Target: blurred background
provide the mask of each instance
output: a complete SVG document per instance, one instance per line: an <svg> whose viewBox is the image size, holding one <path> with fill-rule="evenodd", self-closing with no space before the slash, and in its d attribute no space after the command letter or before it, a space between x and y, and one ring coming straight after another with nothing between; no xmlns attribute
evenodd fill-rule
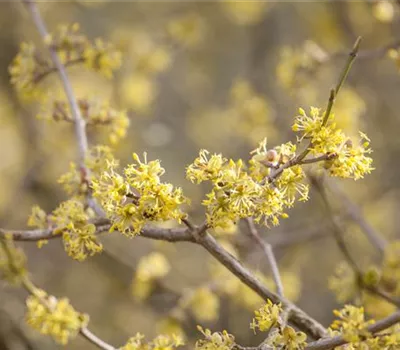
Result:
<svg viewBox="0 0 400 350"><path fill-rule="evenodd" d="M394 50L400 46L400 5L396 1L364 2L344 1L310 2L191 1L183 2L152 2L71 1L67 2L40 2L38 6L50 30L62 23L80 23L81 31L91 39L99 37L111 42L122 52L123 63L112 79L107 79L78 65L67 69L77 96L109 100L114 109L127 111L130 123L127 135L114 149L122 165L131 163L132 152L148 152L148 159L161 159L166 172L164 179L182 188L192 202L189 209L195 223L203 222L204 211L200 204L208 187L191 184L185 177L185 168L195 159L202 148L235 159L250 159L249 153L266 136L271 147L296 138L290 127L299 108L324 107L356 38L362 36L361 52L338 99L334 109L338 122L348 135L356 135L360 129L371 138L375 170L362 181L345 180L336 182L363 213L372 227L389 240L399 239L399 161L400 60ZM181 332L187 339L189 350L199 335L196 324L216 330L228 329L242 345L256 345L263 337L248 329L254 311L263 301L244 287L240 287L202 248L188 243L173 244L150 241L139 237L131 240L118 234L105 234L100 237L106 251L80 264L67 256L60 241L54 240L40 249L33 243L20 243L27 255L33 279L39 286L55 296L66 296L77 309L91 315L90 329L112 344L121 346L139 331L150 339L163 332ZM22 102L11 85L8 68L23 41L40 42L37 32L25 8L16 1L0 2L0 170L0 228L24 228L32 206L37 204L49 212L68 197L56 181L77 158L75 138L71 124L36 119L47 105ZM309 201L295 206L279 227L259 229L264 238L274 246L287 296L325 325L329 326L336 303L334 294L328 288L328 281L342 257L333 240L327 216L318 192L311 190ZM0 282L0 349L56 349L62 347L24 325L24 292ZM273 288L267 261L261 250L247 235L246 228L240 225L227 232L213 233L249 267ZM363 265L376 261L376 253L357 225L346 217L346 205L332 192L332 202L346 229L346 238L356 259ZM150 288L141 285L135 277L139 268L158 270ZM108 143L107 128L88 131L91 144ZM55 95L62 91L54 74L40 83ZM91 349L92 345L77 337L66 349ZM385 305L367 311L374 317L384 317L391 309Z"/></svg>

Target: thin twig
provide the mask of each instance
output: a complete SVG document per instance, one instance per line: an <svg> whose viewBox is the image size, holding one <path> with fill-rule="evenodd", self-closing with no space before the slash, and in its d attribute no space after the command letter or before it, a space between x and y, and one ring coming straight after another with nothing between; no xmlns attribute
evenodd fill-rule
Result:
<svg viewBox="0 0 400 350"><path fill-rule="evenodd" d="M84 327L80 329L80 334L90 342L96 346L100 349L109 350L118 350L98 337L87 328L85 327Z"/></svg>
<svg viewBox="0 0 400 350"><path fill-rule="evenodd" d="M88 176L87 169L84 163L88 147L87 135L85 129L86 125L85 121L82 117L77 101L74 95L73 90L67 75L65 68L60 59L56 51L52 47L47 45L52 61L58 72L63 85L65 93L71 108L71 112L75 121L74 125L79 151L79 162L81 169L85 171L85 175ZM30 13L35 24L43 40L49 37L49 33L35 3L31 0L23 0Z"/></svg>
<svg viewBox="0 0 400 350"><path fill-rule="evenodd" d="M276 286L277 294L282 297L284 296L284 290L279 271L276 259L272 249L272 246L260 237L260 236L252 218L246 218L245 220L248 226L249 232L253 238L263 250L263 251L267 258L271 269L273 278Z"/></svg>
<svg viewBox="0 0 400 350"><path fill-rule="evenodd" d="M41 73L34 77L33 82L34 80L34 84L38 84L40 82L46 77L52 73L58 71L57 67L50 67L49 69ZM67 67L84 62L84 58L82 57L78 57L80 58L73 59L69 61L64 64L64 67Z"/></svg>
<svg viewBox="0 0 400 350"><path fill-rule="evenodd" d="M353 47L352 51L348 54L348 59L342 72L338 82L335 88L335 94L333 95L337 96L350 71L353 64L356 58L358 53L361 40L361 37L358 37Z"/></svg>
<svg viewBox="0 0 400 350"><path fill-rule="evenodd" d="M332 190L337 197L341 200L349 215L360 227L372 245L382 254L383 254L388 243L382 236L382 235L373 228L368 222L365 218L360 209L347 195L341 188L338 184L333 181L329 181L326 178L324 181L325 186Z"/></svg>
<svg viewBox="0 0 400 350"><path fill-rule="evenodd" d="M328 153L317 157L300 160L299 160L298 164L300 165L305 164L310 164L322 161L325 161L334 159L338 155L335 153Z"/></svg>
<svg viewBox="0 0 400 350"><path fill-rule="evenodd" d="M343 229L337 217L333 216L333 212L330 204L324 187L320 180L312 176L312 183L316 188L320 194L326 208L329 217L331 218L335 240L340 250L344 256L347 262L351 267L355 273L359 287L364 289L398 307L400 307L400 301L398 298L394 297L377 287L366 285L363 279L364 273L355 260L352 256L343 237Z"/></svg>
<svg viewBox="0 0 400 350"><path fill-rule="evenodd" d="M333 108L335 100L350 71L351 68L357 56L361 39L361 37L358 37L353 47L343 68L342 72L334 89L331 89L326 110L325 111L321 127L325 126L328 120ZM298 155L293 158L287 162L274 172L272 176L269 176L268 181L271 182L279 176L286 169L295 165L302 163L307 165L307 160L303 159L309 154L312 147L312 141L310 141L307 147Z"/></svg>

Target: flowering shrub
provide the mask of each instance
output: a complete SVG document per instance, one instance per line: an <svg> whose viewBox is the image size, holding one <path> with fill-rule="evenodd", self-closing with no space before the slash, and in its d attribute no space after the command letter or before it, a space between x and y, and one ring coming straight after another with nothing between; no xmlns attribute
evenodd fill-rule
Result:
<svg viewBox="0 0 400 350"><path fill-rule="evenodd" d="M29 294L26 300L26 323L42 334L51 336L58 344L66 345L79 334L98 347L107 350L116 349L88 330L89 316L74 309L67 298L56 298L35 285L28 271L27 258L13 241L36 241L39 247L59 237L68 256L80 262L102 252L106 244L99 235L104 232L121 233L121 239L140 237L172 242L184 241L202 246L216 259L209 265L211 281L175 293L175 306L163 310L164 318L156 325L165 331L148 342L140 332L127 340L120 350L171 350L185 345L187 329L192 326L191 322L214 323L224 310L226 300L233 299L237 304L256 311L249 327L256 333L264 332L264 341L253 349L243 346L226 330L213 332L198 325L202 338L188 345L198 350L283 349L395 349L400 347L399 327L400 285L400 246L398 241L387 243L366 229L382 255L381 262L364 266L354 259L342 235L341 223L332 211L325 188L330 178L360 180L373 171L370 140L364 133L349 127L335 109L337 99L359 49L360 39L356 41L325 108L300 108L291 127L296 140L275 145L264 136L270 132L272 140L277 136L269 103L246 80L238 79L232 86L228 106L211 114L211 119L221 113L223 122L234 122L240 130L226 133L253 142L256 137L259 145L249 153L248 159L234 159L203 149L186 169L186 179L194 185L206 184L208 191L201 203L205 211L203 223L197 226L190 218L193 204L180 187L161 180L166 172L159 159L149 160L145 151L142 157L133 152L133 161L124 166L115 156L115 149L105 145L90 146L87 130L103 125L107 132L109 144L114 148L125 137L130 122L127 111L115 109L110 101L99 97L76 97L65 69L78 64L110 79L122 63L122 53L111 44L100 38L90 40L80 32L77 24L59 26L49 34L34 2L23 0L42 37L44 48L31 42L22 44L10 67L11 83L25 102L40 103L39 118L73 125L77 137L79 161L70 163L70 169L57 180L69 197L48 214L38 206L33 207L27 223L33 230L0 230L0 277L8 282L24 287ZM301 294L302 281L294 272L278 267L272 247L259 233L259 228L271 228L287 218L292 207L309 199L311 186L319 191L329 214L337 244L345 259L328 280L340 303L351 303L334 312L336 319L328 330L294 303ZM166 47L159 47L143 33L135 32L139 45L119 44L135 54L134 69L137 75L133 81L124 82L136 93L127 99L134 111L146 112L155 96L154 78L172 65L172 51ZM157 290L170 291L170 273L175 267L160 245L158 249L141 257L135 267L130 291L137 302L148 301ZM317 44L307 41L304 50L285 48L277 68L278 78L286 90L292 88L300 74L306 74L331 59ZM175 17L165 25L166 40L188 51L204 43L205 23L195 13ZM237 243L242 237L242 225L246 225L249 236L262 249L271 269L271 277L243 266ZM269 5L262 3L237 4L232 1L223 1L220 5L228 19L237 25L255 25L269 9ZM59 73L67 98L47 98L41 82L54 73ZM390 22L393 14L390 2L381 1L373 6L373 14L380 22ZM379 304L377 299L391 305L390 315L378 322L364 314ZM346 96L352 103L351 114L360 116L366 107L350 89ZM398 63L398 45L384 50ZM191 125L201 127L201 120L191 120ZM255 127L259 132L248 135Z"/></svg>

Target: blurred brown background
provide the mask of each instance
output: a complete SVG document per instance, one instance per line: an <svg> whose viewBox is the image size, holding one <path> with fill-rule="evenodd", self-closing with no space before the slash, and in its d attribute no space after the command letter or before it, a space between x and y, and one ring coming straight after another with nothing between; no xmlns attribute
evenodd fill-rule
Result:
<svg viewBox="0 0 400 350"><path fill-rule="evenodd" d="M222 153L227 157L249 159L249 152L267 135L270 146L295 139L290 127L298 108L312 105L324 108L331 88L335 83L347 53L359 34L363 37L361 51L374 50L357 60L335 108L335 114L349 134L362 130L370 136L376 170L363 181L339 181L374 227L389 239L399 238L399 194L398 189L400 144L399 140L400 76L396 63L378 49L400 39L400 6L395 2L379 9L375 2L208 2L198 1L176 2L95 2L71 1L62 3L43 2L38 6L50 30L60 23L78 22L90 38L101 37L114 43L123 53L123 66L112 80L107 80L82 68L74 67L69 70L77 96L99 96L110 99L116 108L127 108L131 122L128 135L115 150L123 165L131 161L131 153L147 151L150 159L161 159L166 171L165 180L181 186L192 201L191 212L195 221L201 222L204 212L199 204L206 188L190 184L185 178L185 168L197 155L200 148ZM67 296L77 309L91 314L91 330L116 346L122 345L129 337L141 332L150 338L160 333L157 325L177 303L178 295L188 288L195 288L211 280L208 267L212 258L199 247L189 244L163 244L139 238L130 240L117 234L102 236L106 252L81 263L73 261L66 255L60 242L54 240L39 250L35 244L21 244L27 253L32 277L40 287L57 296ZM21 103L9 82L8 66L17 52L20 41L40 40L27 12L17 1L0 2L0 227L24 229L32 205L37 204L49 212L66 197L56 180L77 156L71 125L36 120L39 105ZM310 202L296 205L289 213L291 217L276 228L262 230L263 236L272 243L285 241L275 249L281 269L293 272L298 278L292 283L301 283L297 304L326 325L331 321L331 311L336 305L334 295L327 289L327 281L341 257L327 228L328 221L317 193L312 190ZM59 349L51 340L32 331L23 322L25 292L0 283L0 349ZM248 327L253 311L222 296L217 320L210 322L200 322L189 315L183 326L190 343L199 336L195 326L199 323L214 330L228 329L243 344L257 344L259 340ZM172 269L148 300L140 303L132 297L131 284L137 262L150 251L160 251L169 258ZM237 244L246 265L269 274L266 260L258 248L241 232L227 238ZM362 263L375 260L374 251L355 224L346 221L346 237L356 257ZM251 88L256 105L241 112L240 81ZM158 72L145 69L146 55L156 55L161 61ZM292 75L291 71L297 62L306 62L305 53L324 62L304 66ZM171 39L167 28L186 20L183 32ZM93 347L80 338L68 345L67 349L88 349ZM107 143L106 133L99 135L90 132L90 141ZM60 88L50 80L49 87Z"/></svg>

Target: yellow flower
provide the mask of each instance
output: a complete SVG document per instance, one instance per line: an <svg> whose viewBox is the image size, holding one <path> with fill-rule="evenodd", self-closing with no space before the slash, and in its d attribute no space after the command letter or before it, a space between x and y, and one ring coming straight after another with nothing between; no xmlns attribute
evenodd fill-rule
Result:
<svg viewBox="0 0 400 350"><path fill-rule="evenodd" d="M204 335L204 339L198 340L195 346L195 350L230 350L234 348L235 342L234 336L230 334L226 331L220 332L215 332L213 333L208 329L203 330L202 327L198 326L198 330Z"/></svg>
<svg viewBox="0 0 400 350"><path fill-rule="evenodd" d="M268 331L273 327L279 324L280 319L280 315L283 310L280 304L273 304L271 300L268 299L266 304L262 307L259 310L255 311L255 317L249 327L255 331L257 329L261 331L261 332Z"/></svg>
<svg viewBox="0 0 400 350"><path fill-rule="evenodd" d="M268 339L266 343L276 348L280 348L282 347L287 350L300 350L305 348L307 344L306 343L307 335L302 332L296 332L291 326L286 326L282 330L271 335Z"/></svg>
<svg viewBox="0 0 400 350"><path fill-rule="evenodd" d="M74 338L79 332L79 330L87 325L89 319L87 315L79 313L71 306L67 298L58 299L53 296L48 296L44 290L37 290L34 295L28 296L26 303L27 307L26 320L31 327L43 334L52 336L55 341L63 345L67 344L69 340Z"/></svg>
<svg viewBox="0 0 400 350"><path fill-rule="evenodd" d="M132 282L132 292L133 296L140 300L144 300L149 296L152 291L153 287L155 281L164 277L169 273L170 269L170 265L168 261L164 255L158 252L154 252L141 258L138 264L134 278Z"/></svg>
<svg viewBox="0 0 400 350"><path fill-rule="evenodd" d="M102 39L98 38L91 46L86 46L83 52L83 56L85 63L87 67L101 73L108 78L111 78L114 70L120 68L122 61L122 57L121 52L117 51L112 44L104 42Z"/></svg>
<svg viewBox="0 0 400 350"><path fill-rule="evenodd" d="M332 323L331 328L337 330L341 332L346 341L356 343L363 339L371 337L370 333L367 329L367 327L375 322L374 320L365 321L364 314L364 308L362 307L358 308L354 306L350 305L345 305L343 309L339 310L334 310L334 314L339 318Z"/></svg>
<svg viewBox="0 0 400 350"><path fill-rule="evenodd" d="M173 335L169 336L165 335L159 335L152 341L148 343L143 343L144 335L138 333L133 337L128 340L128 342L122 347L118 349L123 350L172 350L177 347L184 345L183 340L179 336Z"/></svg>
<svg viewBox="0 0 400 350"><path fill-rule="evenodd" d="M63 241L64 247L68 255L76 260L81 261L85 260L88 256L92 256L102 251L103 250L102 245L98 240L96 236L96 228L94 224L89 224L79 228L74 228L72 225L69 230L64 231L63 236Z"/></svg>

